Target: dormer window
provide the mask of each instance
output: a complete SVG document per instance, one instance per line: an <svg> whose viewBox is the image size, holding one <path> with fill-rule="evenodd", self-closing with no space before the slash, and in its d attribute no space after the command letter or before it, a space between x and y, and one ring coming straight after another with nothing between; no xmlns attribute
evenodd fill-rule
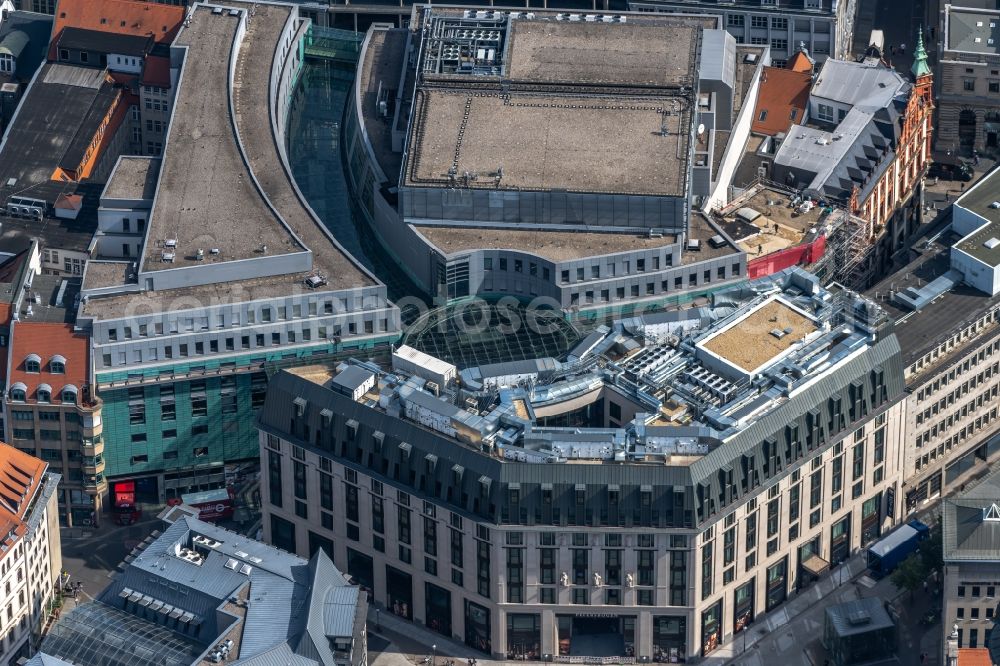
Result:
<svg viewBox="0 0 1000 666"><path fill-rule="evenodd" d="M76 386L72 385L66 385L61 391L61 402L66 403L75 404L77 400L78 390Z"/></svg>
<svg viewBox="0 0 1000 666"><path fill-rule="evenodd" d="M37 354L30 354L25 358L24 365L25 371L29 373L40 373L41 359Z"/></svg>
<svg viewBox="0 0 1000 666"><path fill-rule="evenodd" d="M48 403L51 402L51 396L52 390L50 386L46 384L40 384L36 390L36 395L38 402Z"/></svg>
<svg viewBox="0 0 1000 666"><path fill-rule="evenodd" d="M54 355L49 362L49 371L54 374L65 374L66 360L62 355Z"/></svg>
<svg viewBox="0 0 1000 666"><path fill-rule="evenodd" d="M23 402L26 400L26 395L27 389L26 385L20 382L16 382L11 387L9 393L10 400L14 401Z"/></svg>

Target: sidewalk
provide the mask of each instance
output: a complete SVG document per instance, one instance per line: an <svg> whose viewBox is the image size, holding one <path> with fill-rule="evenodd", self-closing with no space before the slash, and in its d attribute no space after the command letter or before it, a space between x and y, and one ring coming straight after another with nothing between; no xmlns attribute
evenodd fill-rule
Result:
<svg viewBox="0 0 1000 666"><path fill-rule="evenodd" d="M389 644L380 650L369 648L370 652L375 651L380 653L372 662L372 666L412 666L419 663L431 654L430 646L436 645L435 660L437 666L444 666L449 659L456 661L456 666L465 666L469 659L475 659L483 666L491 666L516 663L503 661L494 661L488 658L484 654L417 624L398 617L384 610L378 613L374 607L369 607L367 630L369 634L385 639Z"/></svg>
<svg viewBox="0 0 1000 666"><path fill-rule="evenodd" d="M700 663L705 664L780 664L791 666L792 662L777 659L783 659L779 654L793 648L797 645L804 649L803 637L817 634L788 632L790 622L799 621L809 611L821 605L825 608L829 604L858 598L855 581L866 569L865 555L862 551L828 573L813 585L796 594L771 613L758 615L748 629L722 643L719 648ZM761 648L768 640L775 640L777 644L762 652Z"/></svg>
<svg viewBox="0 0 1000 666"><path fill-rule="evenodd" d="M781 655L787 650L794 652L797 641L795 633L787 631L810 610L821 610L827 605L858 598L857 584L852 584L866 569L864 553L853 557L808 588L792 597L772 613L758 616L748 630L723 644L711 655L698 663L716 665L732 663L750 666L764 666L775 664L790 666L793 662L783 661ZM456 660L455 666L465 666L468 659L474 658L480 666L523 666L523 662L494 660L460 643L384 611L378 612L370 607L368 618L368 633L377 637L389 642L381 649L369 648L379 656L372 660L373 666L415 666L431 654L430 646L436 645L435 660L437 666L444 666L448 659ZM811 631L804 635L817 637L816 627L810 627Z"/></svg>

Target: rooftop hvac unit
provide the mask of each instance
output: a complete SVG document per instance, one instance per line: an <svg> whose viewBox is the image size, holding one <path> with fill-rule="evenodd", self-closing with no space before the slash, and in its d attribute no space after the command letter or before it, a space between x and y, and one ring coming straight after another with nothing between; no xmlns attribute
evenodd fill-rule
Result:
<svg viewBox="0 0 1000 666"><path fill-rule="evenodd" d="M172 263L175 259L175 252L162 252L161 255L161 262L168 262Z"/></svg>
<svg viewBox="0 0 1000 666"><path fill-rule="evenodd" d="M1000 201L994 201L988 206L992 209L1000 209Z"/></svg>
<svg viewBox="0 0 1000 666"><path fill-rule="evenodd" d="M176 248L177 244L177 240L173 238L169 238L171 239L166 239L164 242L164 247L171 248Z"/></svg>
<svg viewBox="0 0 1000 666"><path fill-rule="evenodd" d="M324 276L320 275L310 275L309 277L305 278L304 282L307 287L311 289L315 289L326 285L328 281Z"/></svg>

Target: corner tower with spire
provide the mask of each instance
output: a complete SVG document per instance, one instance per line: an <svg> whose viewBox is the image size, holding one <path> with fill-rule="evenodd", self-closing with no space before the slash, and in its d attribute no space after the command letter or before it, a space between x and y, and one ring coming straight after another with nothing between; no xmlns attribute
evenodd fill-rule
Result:
<svg viewBox="0 0 1000 666"><path fill-rule="evenodd" d="M921 131L924 135L924 142L926 153L929 157L931 146L931 136L932 132L931 121L934 106L933 99L933 74L928 62L928 58L923 39L923 31L921 26L918 34L911 72L914 78L914 88L906 115L905 124L912 127L908 128L913 131Z"/></svg>
<svg viewBox="0 0 1000 666"><path fill-rule="evenodd" d="M919 84L921 78L926 77L932 77L932 72L927 62L927 53L923 42L922 27L918 34L917 45L914 54L914 60L911 71L915 79Z"/></svg>

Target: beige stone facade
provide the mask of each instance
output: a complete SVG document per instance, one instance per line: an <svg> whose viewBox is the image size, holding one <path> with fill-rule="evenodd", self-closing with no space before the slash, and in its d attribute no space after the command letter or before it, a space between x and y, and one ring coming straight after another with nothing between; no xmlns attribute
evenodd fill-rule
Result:
<svg viewBox="0 0 1000 666"><path fill-rule="evenodd" d="M318 548L328 548L336 565L374 592L374 601L384 608L497 657L536 659L565 656L588 620L597 618L622 634L627 657L664 662L713 652L719 644L805 588L829 567L838 565L898 522L905 402L898 401L826 449L809 455L774 484L760 489L702 531L579 527L556 530L479 522L449 510L445 504L369 476L352 465L270 435L261 434L263 522L265 540L304 555Z"/></svg>
<svg viewBox="0 0 1000 666"><path fill-rule="evenodd" d="M938 61L935 73L938 113L935 149L969 156L974 150L980 153L997 152L1000 141L1000 41L996 38L1000 17L1000 11L972 9L946 4L942 7L937 37Z"/></svg>

